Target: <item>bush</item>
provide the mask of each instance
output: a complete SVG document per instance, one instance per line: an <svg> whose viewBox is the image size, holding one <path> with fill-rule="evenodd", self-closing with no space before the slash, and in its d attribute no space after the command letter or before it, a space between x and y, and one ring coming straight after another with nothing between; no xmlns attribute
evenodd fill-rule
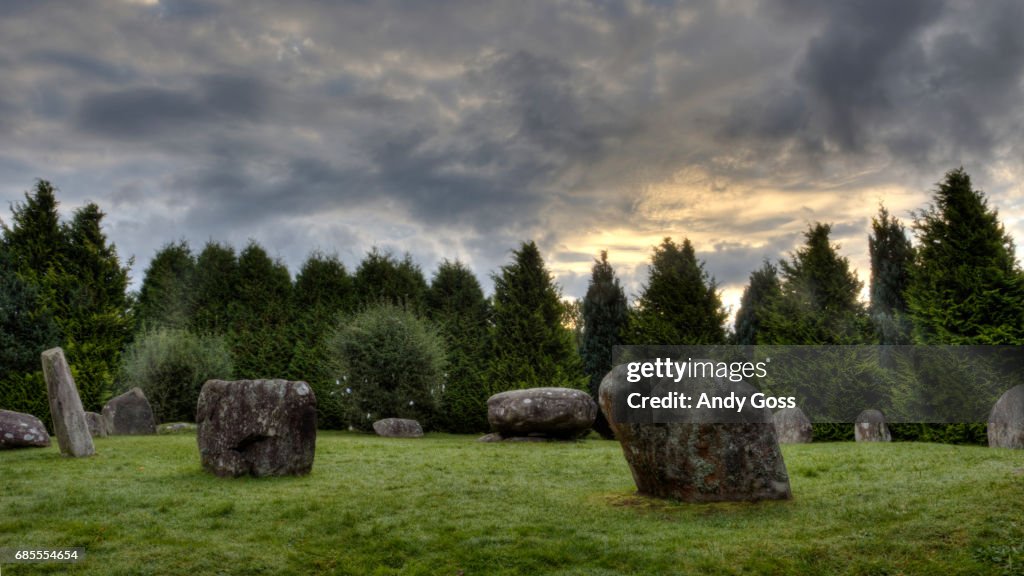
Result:
<svg viewBox="0 0 1024 576"><path fill-rule="evenodd" d="M138 337L125 354L123 381L126 388L138 386L145 392L158 422L194 421L198 398L202 385L209 379L226 379L231 377L233 369L230 353L222 337L216 336L200 336L181 329L162 328L148 332Z"/></svg>
<svg viewBox="0 0 1024 576"><path fill-rule="evenodd" d="M338 327L330 341L330 348L338 362L337 371L341 392L351 396L353 411L350 422L356 428L368 431L375 420L390 417L411 418L419 421L426 429L432 424L436 415L445 366L445 352L443 340L428 323L402 308L387 303L369 308L353 317L349 322Z"/></svg>

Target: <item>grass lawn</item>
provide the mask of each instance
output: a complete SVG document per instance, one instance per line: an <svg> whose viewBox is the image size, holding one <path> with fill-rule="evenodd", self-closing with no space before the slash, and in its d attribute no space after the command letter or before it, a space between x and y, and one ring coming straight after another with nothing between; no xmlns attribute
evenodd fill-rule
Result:
<svg viewBox="0 0 1024 576"><path fill-rule="evenodd" d="M99 438L95 458L63 459L56 448L0 452L0 547L86 547L86 559L77 564L10 564L0 567L3 576L51 573L92 574L708 574L1024 574L1024 451L913 443L791 445L783 448L795 498L791 501L750 504L685 505L638 498L618 443L598 440L561 444L512 443L482 444L467 436L430 435L420 440L400 440L345 433L320 432L313 474L303 478L221 479L202 472L193 435Z"/></svg>

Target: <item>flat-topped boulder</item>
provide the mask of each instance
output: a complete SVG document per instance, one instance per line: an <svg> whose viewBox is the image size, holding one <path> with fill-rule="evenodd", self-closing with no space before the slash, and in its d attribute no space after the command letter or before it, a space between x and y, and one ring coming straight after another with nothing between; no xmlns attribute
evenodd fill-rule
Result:
<svg viewBox="0 0 1024 576"><path fill-rule="evenodd" d="M858 442L891 442L891 435L884 416L879 410L873 409L869 409L861 412L857 417L855 423L855 440Z"/></svg>
<svg viewBox="0 0 1024 576"><path fill-rule="evenodd" d="M102 408L102 414L109 424L109 434L114 435L147 435L156 433L156 424L152 408L141 388L136 387L112 399Z"/></svg>
<svg viewBox="0 0 1024 576"><path fill-rule="evenodd" d="M780 444L808 443L812 442L813 436L813 427L811 422L801 409L795 408L784 408L774 413L773 420L778 438Z"/></svg>
<svg viewBox="0 0 1024 576"><path fill-rule="evenodd" d="M162 423L157 426L157 434L165 435L196 433L197 428L196 424L185 422L173 422L171 423Z"/></svg>
<svg viewBox="0 0 1024 576"><path fill-rule="evenodd" d="M265 476L304 475L311 471L315 454L316 426L316 399L312 389L306 382L278 380L248 380L234 381L210 380L205 383L200 393L197 408L197 442L203 468L219 476Z"/></svg>
<svg viewBox="0 0 1024 576"><path fill-rule="evenodd" d="M109 422L99 413L86 411L85 414L87 425L90 433L93 438L102 437L107 437L109 434Z"/></svg>
<svg viewBox="0 0 1024 576"><path fill-rule="evenodd" d="M627 381L627 365L618 365L602 379L599 391L600 406L621 445L639 494L694 503L729 501L750 501L791 498L789 479L770 411L765 408L753 409L749 398L757 391L745 382L732 382L715 378L688 378L667 388L663 382L643 384L651 396L663 396L670 391L697 398L704 392L720 398L732 394L747 399L743 412L731 409L720 414L707 408L694 407L656 414L652 411L632 410L627 403L629 395L642 389Z"/></svg>
<svg viewBox="0 0 1024 576"><path fill-rule="evenodd" d="M54 431L62 454L66 456L81 457L94 455L95 450L80 397L62 350L58 347L44 351L41 355L42 368L46 385Z"/></svg>
<svg viewBox="0 0 1024 576"><path fill-rule="evenodd" d="M372 426L376 434L383 437L406 438L419 438L424 435L423 430L419 422L411 419L395 418L386 418L374 422Z"/></svg>
<svg viewBox="0 0 1024 576"><path fill-rule="evenodd" d="M570 439L582 436L591 428L597 413L597 405L585 391L566 388L545 387L507 391L493 395L488 400L488 420L493 430L506 439L512 437L544 436L552 438Z"/></svg>
<svg viewBox="0 0 1024 576"><path fill-rule="evenodd" d="M989 447L1024 449L1024 384L1013 387L1003 394L995 404L989 416L987 431Z"/></svg>
<svg viewBox="0 0 1024 576"><path fill-rule="evenodd" d="M32 415L8 410L0 410L0 450L4 449L42 447L48 447L51 441L44 425L38 418Z"/></svg>

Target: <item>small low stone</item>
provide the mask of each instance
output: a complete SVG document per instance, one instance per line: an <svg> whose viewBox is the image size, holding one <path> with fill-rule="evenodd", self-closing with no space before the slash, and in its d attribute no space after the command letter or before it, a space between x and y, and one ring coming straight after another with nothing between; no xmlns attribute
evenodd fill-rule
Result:
<svg viewBox="0 0 1024 576"><path fill-rule="evenodd" d="M102 414L109 424L109 434L114 435L144 435L156 433L156 426L153 411L143 391L136 387L112 399L103 407Z"/></svg>
<svg viewBox="0 0 1024 576"><path fill-rule="evenodd" d="M879 410L871 409L862 411L857 417L855 424L855 440L858 442L891 442L891 435L884 416Z"/></svg>
<svg viewBox="0 0 1024 576"><path fill-rule="evenodd" d="M85 416L89 431L93 438L102 437L107 437L109 434L109 422L99 413L86 411Z"/></svg>
<svg viewBox="0 0 1024 576"><path fill-rule="evenodd" d="M478 438L478 442L490 443L503 441L505 439L498 433L490 433Z"/></svg>
<svg viewBox="0 0 1024 576"><path fill-rule="evenodd" d="M592 426L597 414L597 405L587 392L568 388L544 387L508 391L495 394L488 399L488 420L492 428L506 438L542 435L555 438L572 439L586 434Z"/></svg>
<svg viewBox="0 0 1024 576"><path fill-rule="evenodd" d="M386 418L374 422L372 426L376 434L383 437L404 438L419 438L424 435L423 430L418 421L410 419L396 418Z"/></svg>
<svg viewBox="0 0 1024 576"><path fill-rule="evenodd" d="M197 425L193 423L183 422L176 422L172 423L165 423L157 426L157 434L164 435L193 433L197 430Z"/></svg>
<svg viewBox="0 0 1024 576"><path fill-rule="evenodd" d="M0 410L0 450L5 449L39 447L47 447L52 443L43 423L33 415L7 410Z"/></svg>

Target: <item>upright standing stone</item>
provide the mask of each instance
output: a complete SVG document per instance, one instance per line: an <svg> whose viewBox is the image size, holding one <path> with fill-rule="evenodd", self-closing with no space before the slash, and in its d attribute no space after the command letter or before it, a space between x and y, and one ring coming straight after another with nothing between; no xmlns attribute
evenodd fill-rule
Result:
<svg viewBox="0 0 1024 576"><path fill-rule="evenodd" d="M1001 396L994 406L989 416L987 432L989 447L1024 449L1024 383L1010 389Z"/></svg>
<svg viewBox="0 0 1024 576"><path fill-rule="evenodd" d="M804 443L808 443L812 442L813 436L813 427L811 422L800 408L783 408L776 412L773 416L774 423L779 442L783 444Z"/></svg>
<svg viewBox="0 0 1024 576"><path fill-rule="evenodd" d="M202 467L219 476L239 476L247 474L259 476L304 475L311 471L315 453L316 427L316 398L309 384L299 381L271 380L253 380L233 381L211 380L205 383L200 393L197 408L197 439Z"/></svg>
<svg viewBox="0 0 1024 576"><path fill-rule="evenodd" d="M143 391L136 387L112 399L103 407L102 412L109 425L110 435L143 435L156 433L156 425L152 409Z"/></svg>
<svg viewBox="0 0 1024 576"><path fill-rule="evenodd" d="M656 421L653 417L645 421L640 417L630 420L624 417L628 412L628 395L636 390L627 382L627 365L618 365L604 377L599 390L600 406L620 443L640 494L689 502L748 501L792 498L788 475L769 409L750 409L750 397L757 391L746 382L729 382L722 379L696 377L684 379L671 390L697 399L703 393L723 397L732 393L746 398L746 408L740 414L734 409L721 413L694 407L680 411L685 415L678 421Z"/></svg>
<svg viewBox="0 0 1024 576"><path fill-rule="evenodd" d="M110 434L108 421L101 414L94 412L85 412L86 419L89 430L93 438L102 437L106 437Z"/></svg>
<svg viewBox="0 0 1024 576"><path fill-rule="evenodd" d="M61 453L67 456L80 457L93 455L95 451L86 420L82 403L62 350L58 347L43 352L41 356L44 376L46 382L52 419Z"/></svg>
<svg viewBox="0 0 1024 576"><path fill-rule="evenodd" d="M31 447L48 447L50 443L50 438L42 422L33 415L0 409L0 449Z"/></svg>
<svg viewBox="0 0 1024 576"><path fill-rule="evenodd" d="M869 409L861 412L856 419L855 428L855 440L858 442L891 442L891 435L884 416L880 411L873 409Z"/></svg>

